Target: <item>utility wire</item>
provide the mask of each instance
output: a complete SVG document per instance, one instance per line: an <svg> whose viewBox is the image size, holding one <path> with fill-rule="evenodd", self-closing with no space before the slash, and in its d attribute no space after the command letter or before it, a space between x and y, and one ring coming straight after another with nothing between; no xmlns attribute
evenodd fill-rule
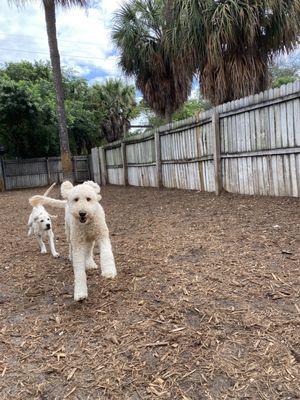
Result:
<svg viewBox="0 0 300 400"><path fill-rule="evenodd" d="M15 49L1 48L0 46L0 51L15 52L27 53L48 55L50 54L46 52L36 51L35 51ZM110 57L105 58L89 57L78 55L74 55L61 53L61 57L77 58L81 59L98 60L103 61L108 59Z"/></svg>
<svg viewBox="0 0 300 400"><path fill-rule="evenodd" d="M33 35L27 35L10 33L0 32L0 35L11 36L23 37L27 37L37 39L43 39L40 37L37 38L37 37ZM86 42L81 42L68 40L62 39L61 40L58 36L58 42L65 42L69 43L80 44L95 45L95 46L99 45L98 43ZM47 41L47 36L44 37L45 41Z"/></svg>

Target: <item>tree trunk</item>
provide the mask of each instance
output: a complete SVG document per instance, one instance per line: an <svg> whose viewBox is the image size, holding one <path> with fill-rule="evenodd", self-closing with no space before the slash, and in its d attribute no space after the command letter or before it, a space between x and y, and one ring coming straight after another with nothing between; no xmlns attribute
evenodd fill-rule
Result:
<svg viewBox="0 0 300 400"><path fill-rule="evenodd" d="M165 110L165 118L167 122L168 123L172 123L172 115L171 108L167 103Z"/></svg>
<svg viewBox="0 0 300 400"><path fill-rule="evenodd" d="M73 180L71 153L70 152L66 118L64 104L64 100L60 59L57 42L56 31L56 27L55 4L54 0L43 0L49 48L54 81L55 85L57 108L60 142L61 158L63 177L65 179Z"/></svg>

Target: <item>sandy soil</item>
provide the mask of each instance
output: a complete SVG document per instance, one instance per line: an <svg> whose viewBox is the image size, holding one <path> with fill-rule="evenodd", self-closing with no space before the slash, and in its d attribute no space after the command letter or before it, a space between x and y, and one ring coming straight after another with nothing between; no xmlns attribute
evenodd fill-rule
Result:
<svg viewBox="0 0 300 400"><path fill-rule="evenodd" d="M0 195L0 263L0 400L57 399L105 400L176 399L190 400L211 399L300 399L300 301L299 236L300 216L298 199L246 197L225 194L221 196L184 191L113 187L103 188L103 204L106 212L119 275L114 281L104 280L97 271L88 274L89 299L82 303L73 303L73 272L67 257L67 245L64 234L62 211L57 211L60 218L54 222L59 259L39 254L37 242L27 236L26 224L30 210L27 200L32 193L42 193L43 189L8 192Z"/></svg>

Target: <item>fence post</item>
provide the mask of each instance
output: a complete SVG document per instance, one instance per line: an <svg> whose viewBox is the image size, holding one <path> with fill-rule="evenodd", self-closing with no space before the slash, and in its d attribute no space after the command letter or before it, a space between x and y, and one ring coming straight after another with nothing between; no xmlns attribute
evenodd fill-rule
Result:
<svg viewBox="0 0 300 400"><path fill-rule="evenodd" d="M91 158L90 155L87 155L86 158L86 164L87 168L88 180L92 180L91 164L90 163Z"/></svg>
<svg viewBox="0 0 300 400"><path fill-rule="evenodd" d="M218 112L214 109L213 111L212 118L212 125L213 145L213 149L214 169L215 191L215 192L218 196L221 193L222 189L222 181L221 160L220 137L220 127L219 116Z"/></svg>
<svg viewBox="0 0 300 400"><path fill-rule="evenodd" d="M92 159L93 179L96 183L101 184L100 165L99 155L98 148L92 148L91 153Z"/></svg>
<svg viewBox="0 0 300 400"><path fill-rule="evenodd" d="M128 172L127 165L126 148L126 144L123 140L121 143L121 153L123 169L123 182L124 186L128 186Z"/></svg>
<svg viewBox="0 0 300 400"><path fill-rule="evenodd" d="M102 185L105 185L110 182L108 182L108 176L106 164L106 156L105 149L102 147L100 147L99 150L100 165L101 173L101 179Z"/></svg>
<svg viewBox="0 0 300 400"><path fill-rule="evenodd" d="M159 130L157 129L154 134L155 151L156 167L156 175L157 187L160 188L162 187L162 172L161 153L161 147Z"/></svg>
<svg viewBox="0 0 300 400"><path fill-rule="evenodd" d="M73 176L76 183L78 183L78 177L77 164L77 160L76 156L73 156Z"/></svg>
<svg viewBox="0 0 300 400"><path fill-rule="evenodd" d="M58 157L58 179L59 183L62 183L64 181L62 169L62 164L61 159L62 158Z"/></svg>
<svg viewBox="0 0 300 400"><path fill-rule="evenodd" d="M6 191L5 190L5 174L4 161L2 157L1 156L0 163L0 192Z"/></svg>
<svg viewBox="0 0 300 400"><path fill-rule="evenodd" d="M46 168L48 180L48 185L51 185L51 176L50 169L49 160L47 156L46 161Z"/></svg>

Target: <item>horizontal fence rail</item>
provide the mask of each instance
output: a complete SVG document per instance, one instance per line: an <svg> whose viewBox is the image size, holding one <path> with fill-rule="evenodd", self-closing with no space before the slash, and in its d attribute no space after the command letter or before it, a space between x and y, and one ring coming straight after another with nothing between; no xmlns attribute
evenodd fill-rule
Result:
<svg viewBox="0 0 300 400"><path fill-rule="evenodd" d="M54 182L62 182L63 179L61 162L59 157L50 157L48 158L16 159L17 160L1 160L0 177L0 190L6 190L26 188L39 187L48 185ZM91 174L92 164L89 156L75 156L72 158L73 164L73 173L75 182L81 183L85 180L91 179Z"/></svg>
<svg viewBox="0 0 300 400"><path fill-rule="evenodd" d="M201 113L196 117L162 126L155 130L92 150L92 162L95 180L102 184L145 186L191 189L219 193L223 190L234 193L257 195L286 196L300 197L300 80L296 82L218 106L213 109Z"/></svg>

